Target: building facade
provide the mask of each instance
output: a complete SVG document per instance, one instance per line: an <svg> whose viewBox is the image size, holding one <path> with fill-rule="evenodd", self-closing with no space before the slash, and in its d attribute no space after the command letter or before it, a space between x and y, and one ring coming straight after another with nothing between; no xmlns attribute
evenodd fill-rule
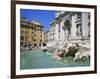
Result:
<svg viewBox="0 0 100 79"><path fill-rule="evenodd" d="M24 17L22 17L20 23L20 45L22 48L29 47L31 46L32 48L36 47L41 46L41 45L44 41L44 32L43 34L44 27L38 23L36 22L32 22L34 21L30 22Z"/></svg>
<svg viewBox="0 0 100 79"><path fill-rule="evenodd" d="M51 22L49 30L49 36L48 43L53 45L54 46L63 45L69 42L69 41L74 42L78 42L84 40L89 41L90 37L90 13L86 12L63 12L60 11L56 12L56 14L55 19Z"/></svg>
<svg viewBox="0 0 100 79"><path fill-rule="evenodd" d="M44 42L47 44L49 40L49 31L48 31L44 33Z"/></svg>

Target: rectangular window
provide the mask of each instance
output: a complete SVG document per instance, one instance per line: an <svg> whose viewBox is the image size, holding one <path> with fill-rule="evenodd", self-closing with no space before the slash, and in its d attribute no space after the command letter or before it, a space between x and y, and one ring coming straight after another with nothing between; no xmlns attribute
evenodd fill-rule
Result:
<svg viewBox="0 0 100 79"><path fill-rule="evenodd" d="M42 39L39 41L42 42Z"/></svg>
<svg viewBox="0 0 100 79"><path fill-rule="evenodd" d="M34 41L34 37L32 37L33 42Z"/></svg>
<svg viewBox="0 0 100 79"><path fill-rule="evenodd" d="M27 37L25 37L25 41L27 41Z"/></svg>
<svg viewBox="0 0 100 79"><path fill-rule="evenodd" d="M28 35L28 33L29 32L25 31L25 35Z"/></svg>
<svg viewBox="0 0 100 79"><path fill-rule="evenodd" d="M21 36L21 40L24 40L24 38L25 37Z"/></svg>
<svg viewBox="0 0 100 79"><path fill-rule="evenodd" d="M36 34L33 35L36 37Z"/></svg>
<svg viewBox="0 0 100 79"><path fill-rule="evenodd" d="M42 38L42 35L41 36Z"/></svg>
<svg viewBox="0 0 100 79"><path fill-rule="evenodd" d="M34 39L34 42L36 42L36 39Z"/></svg>

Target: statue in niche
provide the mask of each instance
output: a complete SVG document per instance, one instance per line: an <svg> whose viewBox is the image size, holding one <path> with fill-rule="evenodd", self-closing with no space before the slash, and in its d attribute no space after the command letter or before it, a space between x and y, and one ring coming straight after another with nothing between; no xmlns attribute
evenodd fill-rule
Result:
<svg viewBox="0 0 100 79"><path fill-rule="evenodd" d="M78 25L77 30L76 32L77 36L81 36L80 26L79 27Z"/></svg>

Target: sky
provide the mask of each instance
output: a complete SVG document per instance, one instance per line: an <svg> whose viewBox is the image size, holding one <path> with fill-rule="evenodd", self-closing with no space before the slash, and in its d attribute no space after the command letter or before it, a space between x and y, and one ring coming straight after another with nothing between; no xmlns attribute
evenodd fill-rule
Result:
<svg viewBox="0 0 100 79"><path fill-rule="evenodd" d="M32 22L30 21L34 20L38 22L43 26L44 26L44 30L45 32L48 31L49 27L50 27L50 23L54 20L55 16L55 11L47 10L40 10L26 9L21 9L20 12L20 17L25 17L29 20L28 21Z"/></svg>

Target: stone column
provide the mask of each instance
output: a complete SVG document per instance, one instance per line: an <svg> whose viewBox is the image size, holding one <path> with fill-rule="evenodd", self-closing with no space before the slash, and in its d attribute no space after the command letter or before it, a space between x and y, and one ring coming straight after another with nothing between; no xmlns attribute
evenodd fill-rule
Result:
<svg viewBox="0 0 100 79"><path fill-rule="evenodd" d="M88 19L88 13L84 12L82 14L82 35L84 39L87 39L88 38L88 34L89 30L88 25L89 20Z"/></svg>
<svg viewBox="0 0 100 79"><path fill-rule="evenodd" d="M71 39L76 39L77 37L76 32L77 30L76 25L75 21L76 23L76 19L77 15L75 14L76 15L72 15L72 21L71 34Z"/></svg>

